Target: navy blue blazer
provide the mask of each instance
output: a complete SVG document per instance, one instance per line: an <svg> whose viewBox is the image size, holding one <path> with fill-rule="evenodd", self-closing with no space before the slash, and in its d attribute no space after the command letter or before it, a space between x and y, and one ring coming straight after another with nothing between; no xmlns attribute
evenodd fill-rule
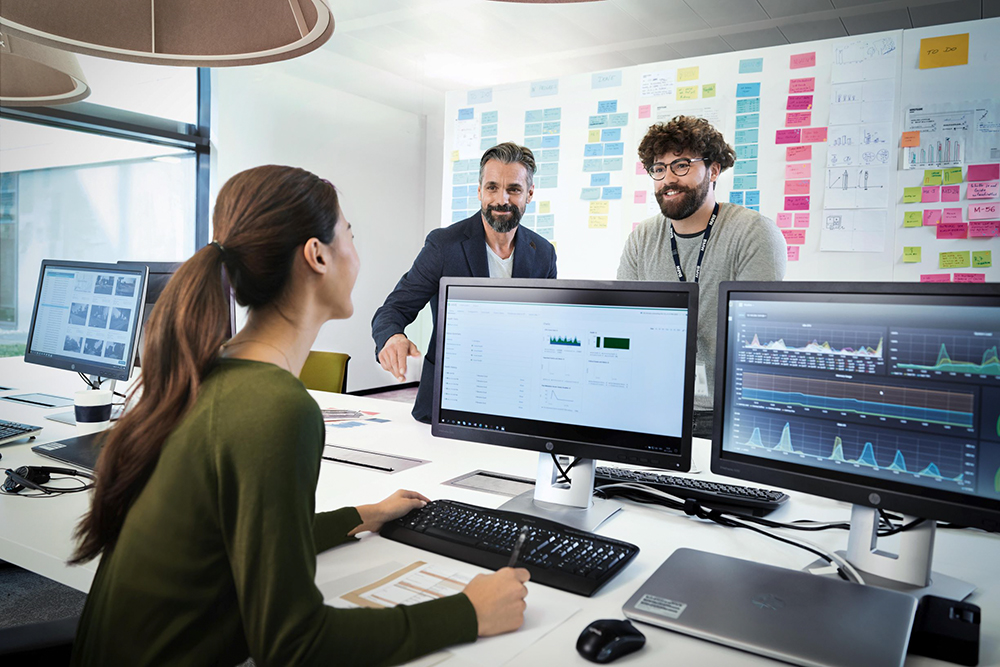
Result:
<svg viewBox="0 0 1000 667"><path fill-rule="evenodd" d="M427 235L424 246L408 272L404 274L372 319L372 329L376 358L387 340L395 334L402 333L427 303L431 304L434 326L425 354L421 380L412 414L419 421L429 423L431 418L434 375L437 309L439 282L442 277L489 277L485 230L481 212L476 212L473 216L448 227L434 230ZM512 278L557 278L555 248L545 239L529 229L518 227L514 241Z"/></svg>

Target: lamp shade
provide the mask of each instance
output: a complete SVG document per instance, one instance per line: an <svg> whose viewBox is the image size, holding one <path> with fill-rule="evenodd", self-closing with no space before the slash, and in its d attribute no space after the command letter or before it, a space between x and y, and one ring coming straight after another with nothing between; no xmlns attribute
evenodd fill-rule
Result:
<svg viewBox="0 0 1000 667"><path fill-rule="evenodd" d="M20 39L5 32L0 32L0 106L39 106L65 104L82 100L90 94L90 90L76 57L72 54Z"/></svg>
<svg viewBox="0 0 1000 667"><path fill-rule="evenodd" d="M74 1L4 0L0 6L0 30L43 45L100 57L152 64L212 67L258 64L290 59L314 50L330 39L334 29L333 16L323 0L96 0Z"/></svg>

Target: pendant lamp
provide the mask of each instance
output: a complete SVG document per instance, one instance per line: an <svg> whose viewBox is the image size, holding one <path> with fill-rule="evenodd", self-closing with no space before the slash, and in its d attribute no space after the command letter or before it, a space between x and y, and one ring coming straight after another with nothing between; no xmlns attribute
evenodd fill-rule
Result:
<svg viewBox="0 0 1000 667"><path fill-rule="evenodd" d="M20 39L5 32L0 32L0 106L42 106L64 104L82 100L90 94L90 89L76 57L72 54Z"/></svg>
<svg viewBox="0 0 1000 667"><path fill-rule="evenodd" d="M322 0L4 0L0 6L0 31L50 47L111 59L162 65L212 67L260 64L290 59L314 50L330 39L334 29L334 18Z"/></svg>

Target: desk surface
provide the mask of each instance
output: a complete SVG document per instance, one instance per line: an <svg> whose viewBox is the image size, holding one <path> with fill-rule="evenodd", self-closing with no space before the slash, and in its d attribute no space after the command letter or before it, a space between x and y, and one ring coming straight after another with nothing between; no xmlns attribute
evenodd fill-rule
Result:
<svg viewBox="0 0 1000 667"><path fill-rule="evenodd" d="M390 421L328 431L328 443L424 459L430 462L392 475L324 461L317 491L317 511L378 501L400 487L417 490L432 498L446 498L496 508L506 497L440 484L477 468L534 478L537 453L431 437L429 426L413 421L406 404L363 397L312 392L321 407L373 410ZM626 503L626 509L600 527L598 533L637 544L642 551L628 568L591 599L557 591L581 611L522 653L523 664L589 664L575 653L576 637L586 625L597 618L622 618L621 607L641 583L677 548L688 547L798 569L814 560L807 552L752 533L704 523L662 508ZM88 591L97 564L69 568L65 563L72 550L72 530L89 503L88 493L51 498L0 497L0 558L82 591ZM1000 554L1000 536L971 531L938 530L933 569L976 583L980 587L969 600L983 609L980 665L1000 665L1000 570L995 561ZM674 664L776 665L774 661L649 626L641 626L648 639L647 647L615 664L663 664L664 655ZM317 581L331 581L366 569L378 561L412 562L425 552L372 535L357 544L325 552L318 557ZM48 410L0 400L0 418L41 425L44 429L36 442L0 446L0 468L53 463L29 450L34 444L73 436L76 429L43 418L61 409ZM0 392L0 396L37 391L69 396L83 385L73 373L25 364L18 358L0 359L0 385L14 386L16 390ZM790 491L791 500L770 516L776 520L849 520L849 505ZM807 535L809 539L831 550L846 548L847 531L830 531ZM709 471L709 442L696 439L692 456L702 478L715 478ZM928 659L909 657L907 666L946 664Z"/></svg>

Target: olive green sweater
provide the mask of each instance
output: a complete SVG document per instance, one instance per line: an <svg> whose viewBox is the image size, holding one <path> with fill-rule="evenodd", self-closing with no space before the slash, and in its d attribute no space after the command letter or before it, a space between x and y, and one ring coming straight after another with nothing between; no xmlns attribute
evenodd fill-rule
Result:
<svg viewBox="0 0 1000 667"><path fill-rule="evenodd" d="M476 612L464 594L408 607L342 610L326 606L314 582L317 553L352 539L346 535L362 522L355 508L315 514L315 495L325 434L320 410L298 379L274 365L246 360L223 360L204 382L195 405L167 439L153 474L129 511L116 546L102 558L79 625L73 659L73 665L214 665L233 666L252 656L258 665L377 665L403 662L456 643L474 641L477 633Z"/></svg>

